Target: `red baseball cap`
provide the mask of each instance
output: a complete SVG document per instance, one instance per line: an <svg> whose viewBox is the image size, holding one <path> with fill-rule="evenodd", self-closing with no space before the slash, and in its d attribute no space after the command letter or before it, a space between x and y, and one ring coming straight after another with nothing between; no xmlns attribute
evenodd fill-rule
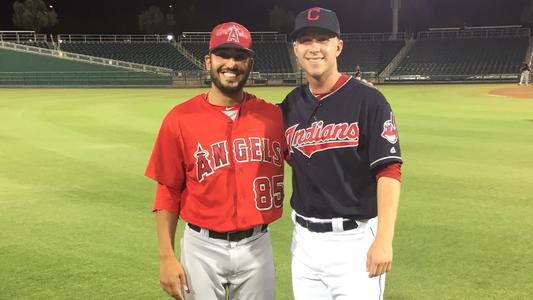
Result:
<svg viewBox="0 0 533 300"><path fill-rule="evenodd" d="M228 22L220 24L213 28L210 38L209 47L209 52L215 49L224 48L233 48L242 49L248 52L252 55L255 54L251 48L252 44L252 40L251 35L247 28L242 25L235 22Z"/></svg>

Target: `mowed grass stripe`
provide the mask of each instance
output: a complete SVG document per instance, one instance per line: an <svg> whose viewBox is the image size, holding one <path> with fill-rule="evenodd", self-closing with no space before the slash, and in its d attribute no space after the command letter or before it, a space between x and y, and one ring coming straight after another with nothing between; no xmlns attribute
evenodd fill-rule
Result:
<svg viewBox="0 0 533 300"><path fill-rule="evenodd" d="M142 176L161 119L172 106L206 89L0 89L0 257L0 299L50 298L55 299L168 299L158 286L158 261L153 217L150 213L154 184ZM424 85L420 86L379 86L395 110L400 131L404 159L402 196L395 242L395 264L387 279L386 299L525 299L533 297L528 278L533 265L532 258L533 201L531 194L533 156L533 101L492 96L488 92L503 85ZM284 218L271 226L277 276L277 299L291 299L290 274L290 240L292 224L289 218L290 172L288 168L285 181L287 200ZM281 101L290 88L250 88L250 92L276 102Z"/></svg>

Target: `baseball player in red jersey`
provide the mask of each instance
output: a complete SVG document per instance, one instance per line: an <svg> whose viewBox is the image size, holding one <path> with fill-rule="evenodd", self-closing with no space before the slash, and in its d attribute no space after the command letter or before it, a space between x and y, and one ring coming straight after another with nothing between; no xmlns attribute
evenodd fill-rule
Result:
<svg viewBox="0 0 533 300"><path fill-rule="evenodd" d="M391 269L393 252L392 243L400 191L400 169L402 161L395 119L389 104L379 91L349 76L339 73L337 66L337 57L341 54L343 46L338 19L333 11L316 7L305 10L296 16L294 30L292 34L294 52L300 65L306 74L309 84L297 88L288 94L281 105L285 124L285 133L293 171L291 203L295 225L292 244L292 278L294 295L296 300L353 299L382 299L384 288L384 274Z"/></svg>
<svg viewBox="0 0 533 300"><path fill-rule="evenodd" d="M174 107L164 118L145 174L158 182L153 209L156 213L160 260L160 281L163 289L176 299L274 299L275 293L274 269L270 236L266 226L282 216L283 186L283 164L285 148L282 116L279 108L242 90L251 70L253 53L251 36L248 30L240 24L231 22L217 25L211 33L209 52L205 57L206 68L210 73L212 84L210 90ZM180 216L187 223L181 242L181 263L175 257L174 240L177 222Z"/></svg>

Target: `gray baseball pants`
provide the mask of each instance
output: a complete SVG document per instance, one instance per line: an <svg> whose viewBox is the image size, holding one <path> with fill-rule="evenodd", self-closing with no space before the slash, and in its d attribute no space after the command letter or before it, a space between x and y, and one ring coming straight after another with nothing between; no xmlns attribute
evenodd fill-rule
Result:
<svg viewBox="0 0 533 300"><path fill-rule="evenodd" d="M197 232L186 226L181 241L181 261L186 273L190 293L184 293L186 300L226 299L237 300L273 300L275 296L275 276L271 240L269 232L260 232L260 228L256 228L257 233L248 238L235 242L218 239L210 238L207 230L202 229L201 232Z"/></svg>

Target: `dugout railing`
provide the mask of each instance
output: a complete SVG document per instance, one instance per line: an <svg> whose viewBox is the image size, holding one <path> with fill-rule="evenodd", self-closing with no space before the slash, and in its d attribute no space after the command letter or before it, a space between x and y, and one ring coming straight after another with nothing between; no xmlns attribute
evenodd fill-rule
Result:
<svg viewBox="0 0 533 300"><path fill-rule="evenodd" d="M38 34L33 31L0 31L0 41L14 42L18 43L31 42L48 42L47 35L43 34Z"/></svg>
<svg viewBox="0 0 533 300"><path fill-rule="evenodd" d="M277 32L265 31L261 32L251 32L251 35L254 42L267 41L287 41L287 34L281 34ZM178 35L176 40L179 42L209 42L210 38L210 32L184 32L180 35Z"/></svg>
<svg viewBox="0 0 533 300"><path fill-rule="evenodd" d="M529 38L531 33L529 28L524 28L519 25L515 25L511 26L494 26L472 27L465 27L464 29L458 28L437 28L426 31L418 32L417 36L417 40L427 40L450 39L460 39L483 38L512 38L527 37Z"/></svg>
<svg viewBox="0 0 533 300"><path fill-rule="evenodd" d="M140 42L155 42L168 43L174 40L174 35L157 35L159 34L151 35L112 35L90 34L60 34L57 39L59 43L66 42L133 42L131 43Z"/></svg>

